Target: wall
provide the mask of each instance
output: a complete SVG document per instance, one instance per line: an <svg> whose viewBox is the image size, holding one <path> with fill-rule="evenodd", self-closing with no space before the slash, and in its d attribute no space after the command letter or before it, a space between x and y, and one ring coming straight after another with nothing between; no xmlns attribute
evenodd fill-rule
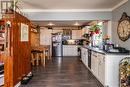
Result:
<svg viewBox="0 0 130 87"><path fill-rule="evenodd" d="M117 34L117 29L118 21L121 17L123 12L124 12L128 13L126 14L130 16L130 0L128 0L128 2L116 9L112 12L112 41L115 43L119 44L121 46L126 48L130 50L130 44L129 46L130 42L130 39L128 39L128 40L124 42L120 40Z"/></svg>
<svg viewBox="0 0 130 87"><path fill-rule="evenodd" d="M0 19L2 19L2 14L0 12Z"/></svg>
<svg viewBox="0 0 130 87"><path fill-rule="evenodd" d="M111 33L112 27L112 21L105 21L103 24L103 28L102 33L103 31L103 37L107 35L110 36L112 36L112 31ZM111 38L110 39L111 41Z"/></svg>
<svg viewBox="0 0 130 87"><path fill-rule="evenodd" d="M39 33L38 33L31 31L31 47L39 46L40 44L40 37Z"/></svg>
<svg viewBox="0 0 130 87"><path fill-rule="evenodd" d="M43 21L48 20L111 20L112 18L112 14L109 10L109 12L105 11L107 12L100 11L102 12L34 12L26 13L28 16L30 20L38 20L40 21L45 20Z"/></svg>

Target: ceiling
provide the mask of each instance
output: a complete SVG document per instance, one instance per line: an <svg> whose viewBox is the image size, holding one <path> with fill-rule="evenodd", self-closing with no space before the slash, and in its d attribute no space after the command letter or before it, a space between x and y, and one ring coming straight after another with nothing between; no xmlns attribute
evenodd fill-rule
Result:
<svg viewBox="0 0 130 87"><path fill-rule="evenodd" d="M82 11L89 10L101 10L105 11L109 9L113 9L116 6L125 1L128 1L126 0L21 0L19 4L20 8L25 10L26 9L30 9L26 11L34 10L32 11L34 12L38 12L39 9L39 12L49 11L53 10L55 12L57 10L61 10L61 11L65 10L70 11L76 10L74 11L84 10ZM48 23L51 22L55 24L55 26L74 26L74 23L77 22L81 25L85 25L89 22L91 21L67 21L61 20L63 21L34 21L33 23L37 24L41 26L48 26Z"/></svg>
<svg viewBox="0 0 130 87"><path fill-rule="evenodd" d="M22 0L23 3L21 4L23 5L22 8L27 9L45 9L49 10L54 9L91 9L89 10L94 9L110 9L117 5L118 4L124 0Z"/></svg>
<svg viewBox="0 0 130 87"><path fill-rule="evenodd" d="M37 24L41 26L50 26L47 24L51 23L55 25L52 26L60 26L58 27L62 26L60 27L64 26L62 27L69 26L77 26L73 24L77 23L75 22L79 23L79 26L86 25L91 21L85 21L81 20L79 21L33 21L34 24Z"/></svg>

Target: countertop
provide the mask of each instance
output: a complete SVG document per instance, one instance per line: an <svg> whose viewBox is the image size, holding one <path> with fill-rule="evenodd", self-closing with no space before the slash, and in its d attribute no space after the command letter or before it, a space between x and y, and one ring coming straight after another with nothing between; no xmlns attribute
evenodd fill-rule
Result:
<svg viewBox="0 0 130 87"><path fill-rule="evenodd" d="M75 44L62 44L65 45L77 45Z"/></svg>
<svg viewBox="0 0 130 87"><path fill-rule="evenodd" d="M107 55L130 55L130 53L126 53L116 52L107 52L101 49L93 47L87 46L82 46L82 47L96 52Z"/></svg>

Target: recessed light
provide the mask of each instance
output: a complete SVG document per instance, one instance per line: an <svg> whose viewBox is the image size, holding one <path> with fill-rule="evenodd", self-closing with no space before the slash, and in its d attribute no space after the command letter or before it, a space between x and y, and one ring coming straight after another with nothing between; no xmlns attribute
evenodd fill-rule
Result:
<svg viewBox="0 0 130 87"><path fill-rule="evenodd" d="M75 26L79 26L81 25L77 22L75 22L74 24Z"/></svg>
<svg viewBox="0 0 130 87"><path fill-rule="evenodd" d="M56 25L51 22L49 22L48 25L51 26Z"/></svg>

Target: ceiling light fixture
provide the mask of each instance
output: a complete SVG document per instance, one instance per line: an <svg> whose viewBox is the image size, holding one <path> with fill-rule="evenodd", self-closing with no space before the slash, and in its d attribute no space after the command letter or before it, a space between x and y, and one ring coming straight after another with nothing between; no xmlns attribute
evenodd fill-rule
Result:
<svg viewBox="0 0 130 87"><path fill-rule="evenodd" d="M81 25L77 22L75 22L74 24L75 26L79 26Z"/></svg>
<svg viewBox="0 0 130 87"><path fill-rule="evenodd" d="M51 22L47 24L50 26L56 25Z"/></svg>

